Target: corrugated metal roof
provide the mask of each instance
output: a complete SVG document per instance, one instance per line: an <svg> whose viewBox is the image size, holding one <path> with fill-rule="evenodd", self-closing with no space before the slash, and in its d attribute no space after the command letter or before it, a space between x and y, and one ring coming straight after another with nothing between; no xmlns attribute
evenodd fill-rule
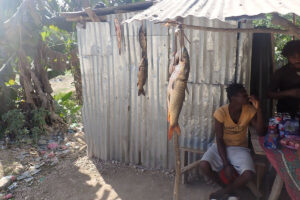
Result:
<svg viewBox="0 0 300 200"><path fill-rule="evenodd" d="M131 19L127 20L128 23L134 20L142 20L159 21L163 21L168 19L173 20L177 17L182 17L184 18L188 16L203 17L210 19L218 19L224 22L226 18L229 18L243 16L254 16L265 13L271 13L276 12L282 14L294 13L300 16L300 0L164 0L159 2L142 12L138 14Z"/></svg>
<svg viewBox="0 0 300 200"><path fill-rule="evenodd" d="M86 23L86 30L77 26L79 53L81 65L83 93L83 119L88 147L88 154L105 160L116 160L138 164L153 168L174 168L174 155L173 142L168 141L167 104L168 68L171 59L170 56L173 48L174 28L169 28L146 20L147 36L148 78L145 86L146 96L137 96L137 78L138 66L141 59L141 50L138 40L138 30L141 25L140 21L122 25L123 36L122 43L122 54L119 56L114 23L114 18L127 19L135 14L108 15L108 22L102 22ZM190 148L206 150L209 144L214 139L214 121L212 117L214 110L226 102L225 87L233 80L236 66L236 48L239 47L238 62L238 80L248 86L251 52L251 34L242 33L237 43L237 33L217 33L194 30L184 30L191 44L185 43L191 58L191 70L188 85L190 93L186 98L179 121L182 131L180 138L180 146ZM226 23L215 20L201 19L193 17L187 17L184 22L188 24L218 27L237 28L237 22Z"/></svg>

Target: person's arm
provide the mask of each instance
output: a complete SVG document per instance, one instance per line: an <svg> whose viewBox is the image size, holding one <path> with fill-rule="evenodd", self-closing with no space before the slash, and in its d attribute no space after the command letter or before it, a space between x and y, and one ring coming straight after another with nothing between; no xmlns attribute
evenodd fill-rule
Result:
<svg viewBox="0 0 300 200"><path fill-rule="evenodd" d="M249 100L252 104L256 110L257 111L256 114L251 121L252 126L254 126L258 135L263 136L265 135L264 124L264 120L262 112L260 106L259 101L254 97L252 96L251 95Z"/></svg>
<svg viewBox="0 0 300 200"><path fill-rule="evenodd" d="M223 123L220 123L216 118L215 120L215 124L216 138L217 148L220 156L223 162L223 164L225 171L225 175L226 175L228 179L232 179L232 176L234 171L233 167L230 163L227 157L226 146L224 142L223 135L223 127L224 127Z"/></svg>
<svg viewBox="0 0 300 200"><path fill-rule="evenodd" d="M296 89L292 89L280 91L273 91L269 90L268 95L271 98L275 99L288 98L286 97L300 98L300 88Z"/></svg>
<svg viewBox="0 0 300 200"><path fill-rule="evenodd" d="M274 99L278 99L291 97L296 98L300 98L300 88L294 89L285 90L279 91L280 84L280 80L282 75L282 72L280 71L276 71L272 77L271 79L269 88L268 93L268 97Z"/></svg>
<svg viewBox="0 0 300 200"><path fill-rule="evenodd" d="M226 150L226 146L224 142L223 135L223 123L220 123L216 118L215 121L215 125L216 137L216 141L218 149L219 154L223 162L224 166L228 165L229 163L229 162L227 158Z"/></svg>

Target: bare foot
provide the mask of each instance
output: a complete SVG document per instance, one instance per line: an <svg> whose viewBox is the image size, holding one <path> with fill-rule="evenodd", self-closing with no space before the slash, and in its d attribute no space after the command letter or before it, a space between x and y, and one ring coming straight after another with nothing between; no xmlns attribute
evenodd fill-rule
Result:
<svg viewBox="0 0 300 200"><path fill-rule="evenodd" d="M223 189L219 190L215 192L210 194L209 198L210 200L212 199L221 200L225 200L227 199L229 195L225 193L225 191L226 190Z"/></svg>

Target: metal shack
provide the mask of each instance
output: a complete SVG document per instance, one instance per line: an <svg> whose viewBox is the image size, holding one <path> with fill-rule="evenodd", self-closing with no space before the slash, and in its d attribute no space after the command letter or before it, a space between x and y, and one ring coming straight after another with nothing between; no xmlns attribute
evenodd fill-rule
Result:
<svg viewBox="0 0 300 200"><path fill-rule="evenodd" d="M82 112L88 150L88 155L105 160L117 160L122 162L138 164L152 168L174 168L174 156L173 143L168 140L167 103L168 68L172 58L174 39L174 28L167 27L150 21L136 21L121 24L122 38L121 54L119 54L118 43L113 19L117 18L120 22L129 19L138 13L132 13L115 14L107 15L106 22L86 22L85 27L77 24L79 54L80 58L84 102ZM182 131L180 138L180 146L189 148L206 150L214 138L214 121L212 116L217 107L227 102L225 87L234 80L244 84L249 88L251 71L252 33L234 33L214 32L186 29L185 33L190 43L186 40L185 44L190 55L191 67L188 85L189 93L186 97L179 121ZM137 75L139 63L141 59L141 48L138 41L138 31L142 23L146 24L147 36L148 77L145 87L146 96L138 96L137 83ZM185 24L200 26L222 28L239 28L251 27L251 23L244 21L231 21L223 22L218 19L212 19L195 17L190 13L182 13ZM164 7L173 13L180 10L180 7Z"/></svg>

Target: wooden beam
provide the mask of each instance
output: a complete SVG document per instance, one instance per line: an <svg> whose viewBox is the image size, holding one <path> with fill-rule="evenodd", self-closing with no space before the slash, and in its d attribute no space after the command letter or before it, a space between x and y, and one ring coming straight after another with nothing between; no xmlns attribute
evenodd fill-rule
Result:
<svg viewBox="0 0 300 200"><path fill-rule="evenodd" d="M197 160L199 161L196 161L182 168L181 169L181 174L182 174L196 167L200 164L201 160Z"/></svg>
<svg viewBox="0 0 300 200"><path fill-rule="evenodd" d="M245 28L241 29L235 28L216 28L212 27L198 26L183 24L173 21L168 21L164 22L156 22L156 24L160 23L164 23L167 26L176 26L181 25L183 28L188 29L198 30L216 32L220 32L235 33L239 32L250 33L276 33L293 35L293 33L288 30L277 29L269 28Z"/></svg>
<svg viewBox="0 0 300 200"><path fill-rule="evenodd" d="M150 2L146 1L148 2L140 2L128 4L112 7L101 8L93 9L92 10L97 16L101 16L106 15L120 13L137 11L146 9L153 5L153 2ZM78 12L61 12L60 15L68 18L73 18L81 16L86 17L89 15L84 11L80 11Z"/></svg>
<svg viewBox="0 0 300 200"><path fill-rule="evenodd" d="M283 185L283 181L279 175L277 172L277 174L273 184L271 192L269 196L268 200L277 200L279 198Z"/></svg>
<svg viewBox="0 0 300 200"><path fill-rule="evenodd" d="M100 19L98 17L91 8L92 7L89 7L85 8L85 11L88 15L91 20L91 21L96 22L100 22Z"/></svg>
<svg viewBox="0 0 300 200"><path fill-rule="evenodd" d="M190 152L194 153L203 154L204 152L204 151L196 149L181 147L180 146L180 150L184 152Z"/></svg>

